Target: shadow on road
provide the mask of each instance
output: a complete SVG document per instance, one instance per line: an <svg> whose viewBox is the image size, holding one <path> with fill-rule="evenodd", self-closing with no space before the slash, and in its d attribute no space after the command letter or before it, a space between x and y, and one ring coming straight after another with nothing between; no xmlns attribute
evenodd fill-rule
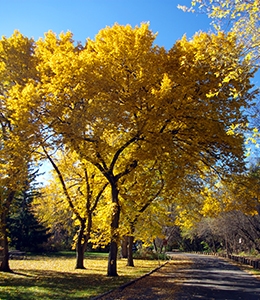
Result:
<svg viewBox="0 0 260 300"><path fill-rule="evenodd" d="M217 257L204 255L186 254L185 256L193 261L191 268L178 270L176 276L180 275L181 277L185 277L185 281L180 281L176 280L174 284L181 285L181 290L174 299L216 299L235 300L239 299L250 300L260 300L260 281L251 275L243 271L237 267Z"/></svg>

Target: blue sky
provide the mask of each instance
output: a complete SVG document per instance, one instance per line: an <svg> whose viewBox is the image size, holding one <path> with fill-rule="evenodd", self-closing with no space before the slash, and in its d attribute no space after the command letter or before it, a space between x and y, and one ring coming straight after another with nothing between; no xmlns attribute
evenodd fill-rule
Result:
<svg viewBox="0 0 260 300"><path fill-rule="evenodd" d="M178 4L185 5L190 5L190 0L1 0L0 19L0 36L4 36L8 37L17 29L24 35L28 37L32 37L37 41L39 37L43 37L45 32L51 30L56 33L71 31L74 36L74 40L84 42L89 36L92 40L99 31L99 30L107 26L111 26L116 22L122 25L130 24L134 27L142 22L150 22L150 29L158 34L156 41L156 45L163 46L167 49L171 48L173 44L185 34L190 38L199 30L206 31L210 30L210 21L205 15L201 14L184 13L176 7Z"/></svg>

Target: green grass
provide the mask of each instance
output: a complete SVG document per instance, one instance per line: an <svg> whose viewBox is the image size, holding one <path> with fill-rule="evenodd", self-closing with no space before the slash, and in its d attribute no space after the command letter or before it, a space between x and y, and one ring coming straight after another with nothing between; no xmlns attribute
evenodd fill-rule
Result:
<svg viewBox="0 0 260 300"><path fill-rule="evenodd" d="M140 260L135 260L135 267L127 267L125 259L118 259L118 277L110 277L106 276L107 268L107 258L108 254L104 253L88 253L85 262L86 270L75 270L75 254L67 253L58 253L39 256L29 256L24 260L10 260L10 266L14 273L0 273L0 299L5 300L10 300L14 299L18 300L53 299L67 300L72 299L90 299L98 295L108 291L145 274L158 266L158 262L154 261Z"/></svg>

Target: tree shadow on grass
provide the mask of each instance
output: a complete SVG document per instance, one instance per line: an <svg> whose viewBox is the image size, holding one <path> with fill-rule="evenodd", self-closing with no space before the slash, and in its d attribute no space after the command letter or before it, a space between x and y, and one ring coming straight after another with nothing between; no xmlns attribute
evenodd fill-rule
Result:
<svg viewBox="0 0 260 300"><path fill-rule="evenodd" d="M87 274L82 271L82 273L64 272L30 269L29 274L19 270L13 273L11 273L3 278L0 277L0 299L5 300L20 299L18 300L53 299L67 300L72 299L89 299L117 287L126 282L132 279L130 276L114 277L108 277L105 275L95 274L94 269L92 274Z"/></svg>

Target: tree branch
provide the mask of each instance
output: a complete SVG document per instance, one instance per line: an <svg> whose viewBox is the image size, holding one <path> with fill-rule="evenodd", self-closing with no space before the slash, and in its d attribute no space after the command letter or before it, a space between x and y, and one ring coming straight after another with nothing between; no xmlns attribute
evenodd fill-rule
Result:
<svg viewBox="0 0 260 300"><path fill-rule="evenodd" d="M68 202L73 212L76 216L79 221L80 219L80 223L83 220L79 213L76 209L72 201L67 189L66 184L60 171L58 167L52 158L48 153L46 149L43 147L42 147L45 154L48 159L53 167L58 176L60 182L62 186L63 191Z"/></svg>
<svg viewBox="0 0 260 300"><path fill-rule="evenodd" d="M110 165L109 169L111 173L112 173L117 160L118 160L118 159L120 155L128 146L137 141L141 139L139 136L140 135L137 135L133 137L120 147L116 152ZM121 175L120 177L122 177Z"/></svg>

